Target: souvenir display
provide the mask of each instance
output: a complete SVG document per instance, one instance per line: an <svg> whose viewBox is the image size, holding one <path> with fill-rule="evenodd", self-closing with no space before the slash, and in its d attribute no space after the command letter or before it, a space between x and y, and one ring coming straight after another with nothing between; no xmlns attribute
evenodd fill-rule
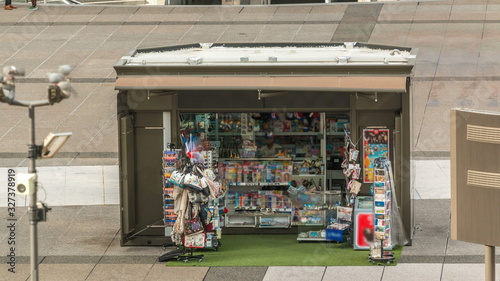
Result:
<svg viewBox="0 0 500 281"><path fill-rule="evenodd" d="M371 242L370 248L369 261L376 262L385 262L388 264L395 261L394 253L385 251L383 250L390 250L398 243L393 240L393 233L392 194L394 191L394 185L390 161L386 157L381 157L374 159L373 164L374 188L373 186L374 200L373 239Z"/></svg>
<svg viewBox="0 0 500 281"><path fill-rule="evenodd" d="M164 151L164 162L170 159L176 158L175 165L169 162L163 166L169 166L169 174L165 173L165 189L169 188L168 193L172 194L168 206L173 206L168 212L170 218L175 216L175 220L169 219L167 224L172 226L171 233L172 243L185 248L191 248L191 250L175 256L177 260L181 260L186 262L190 259L196 259L203 260L203 255L193 255L192 248L212 248L217 250L220 245L216 237L220 238L221 233L220 228L219 201L226 193L226 187L212 168L212 159L206 162L206 158L211 158L212 154L205 151L198 151L195 138L182 136L185 147L183 156L182 151ZM165 255L160 259L168 260ZM204 147L210 149L209 144Z"/></svg>
<svg viewBox="0 0 500 281"><path fill-rule="evenodd" d="M366 129L355 143L351 138L349 120L345 114L330 114L298 112L294 113L255 113L181 114L180 136L184 146L181 163L169 175L165 182L173 188L175 221L172 231L172 240L178 245L187 248L215 248L221 236L221 227L282 228L298 227L298 241L325 241L350 242L355 227L354 214L355 199L361 191L363 182L378 180L373 164L376 156L387 155L389 140L388 129ZM334 190L327 188L326 171L338 170L340 177L335 179L345 181L344 189ZM374 231L376 237L384 233L391 222L386 217ZM387 208L390 202L376 202L375 212ZM221 216L219 204L224 197L225 215ZM338 160L327 167L324 159ZM332 142L321 141L321 134L334 137L324 138ZM358 148L358 143L363 138L363 148Z"/></svg>

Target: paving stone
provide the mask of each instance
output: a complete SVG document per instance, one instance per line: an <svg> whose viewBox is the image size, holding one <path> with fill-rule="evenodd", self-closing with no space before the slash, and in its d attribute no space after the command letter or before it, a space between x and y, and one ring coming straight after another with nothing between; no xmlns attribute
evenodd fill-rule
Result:
<svg viewBox="0 0 500 281"><path fill-rule="evenodd" d="M84 280L128 280L132 281L139 280L143 280L147 276L148 272L152 265L150 264L129 264L125 266L122 264L97 264L94 268L89 276Z"/></svg>
<svg viewBox="0 0 500 281"><path fill-rule="evenodd" d="M416 280L440 280L442 264L399 264L396 266L388 266L384 268L383 276L381 280L385 281L394 280L409 280L407 281ZM423 267L426 270L422 270Z"/></svg>
<svg viewBox="0 0 500 281"><path fill-rule="evenodd" d="M264 276L266 275L267 267L211 267L207 273L204 279L206 281L229 280L253 281L252 280L258 281L263 280Z"/></svg>
<svg viewBox="0 0 500 281"><path fill-rule="evenodd" d="M322 280L353 280L362 281L381 280L384 271L384 267L380 266L358 266L354 267L350 266L328 266L326 270Z"/></svg>
<svg viewBox="0 0 500 281"><path fill-rule="evenodd" d="M281 266L279 267L273 266L269 267L263 280L266 281L298 281L302 280L307 281L311 281L322 280L326 267L317 266L313 267L299 267Z"/></svg>
<svg viewBox="0 0 500 281"><path fill-rule="evenodd" d="M151 281L161 280L170 281L187 281L204 280L205 277L210 267L181 267L165 266L165 263L156 263L151 269L148 274L144 280Z"/></svg>

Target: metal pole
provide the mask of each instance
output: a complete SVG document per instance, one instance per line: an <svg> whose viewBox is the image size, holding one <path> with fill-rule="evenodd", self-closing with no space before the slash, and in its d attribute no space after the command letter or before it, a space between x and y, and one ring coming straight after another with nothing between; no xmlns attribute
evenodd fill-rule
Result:
<svg viewBox="0 0 500 281"><path fill-rule="evenodd" d="M485 245L485 280L488 281L495 281L495 246L491 246Z"/></svg>
<svg viewBox="0 0 500 281"><path fill-rule="evenodd" d="M36 204L37 198L37 179L35 175L35 191L29 196L29 200L30 230L30 251L31 263L30 261L31 269L31 281L38 281L39 277L38 272L38 255L37 232L37 225L38 221L37 214L37 208ZM29 106L29 117L31 122L30 135L31 143L29 149L29 162L28 173L36 173L36 167L37 149L35 139L35 106Z"/></svg>

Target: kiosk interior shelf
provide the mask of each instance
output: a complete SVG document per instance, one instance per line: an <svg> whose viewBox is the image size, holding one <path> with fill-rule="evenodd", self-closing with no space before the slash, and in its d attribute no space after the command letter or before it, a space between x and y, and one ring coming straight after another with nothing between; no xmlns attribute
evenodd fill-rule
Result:
<svg viewBox="0 0 500 281"><path fill-rule="evenodd" d="M326 161L334 156L339 158L344 141L344 128L349 122L348 113L317 113L313 112L267 113L180 113L180 128L183 135L189 135L199 139L200 144L206 141L218 144L216 152L218 156L217 167L219 176L226 181L229 191L225 198L225 205L228 211L226 215L225 227L287 228L303 224L309 226L324 227L326 222L326 209L342 200L332 200L331 195L324 192L326 187L332 186L328 180L334 179L343 180L343 175L326 176L333 174L327 169ZM318 193L308 195L307 199L303 196L290 195L287 191L293 179L299 182L305 179L312 183L307 189L315 188ZM301 223L302 219L307 219L307 223Z"/></svg>

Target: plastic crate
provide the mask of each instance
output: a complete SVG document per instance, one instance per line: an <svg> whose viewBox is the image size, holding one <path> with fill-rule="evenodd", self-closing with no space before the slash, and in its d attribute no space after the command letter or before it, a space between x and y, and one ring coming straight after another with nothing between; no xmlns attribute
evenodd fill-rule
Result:
<svg viewBox="0 0 500 281"><path fill-rule="evenodd" d="M339 242L344 242L344 230L334 229L326 229L326 240L329 240Z"/></svg>

